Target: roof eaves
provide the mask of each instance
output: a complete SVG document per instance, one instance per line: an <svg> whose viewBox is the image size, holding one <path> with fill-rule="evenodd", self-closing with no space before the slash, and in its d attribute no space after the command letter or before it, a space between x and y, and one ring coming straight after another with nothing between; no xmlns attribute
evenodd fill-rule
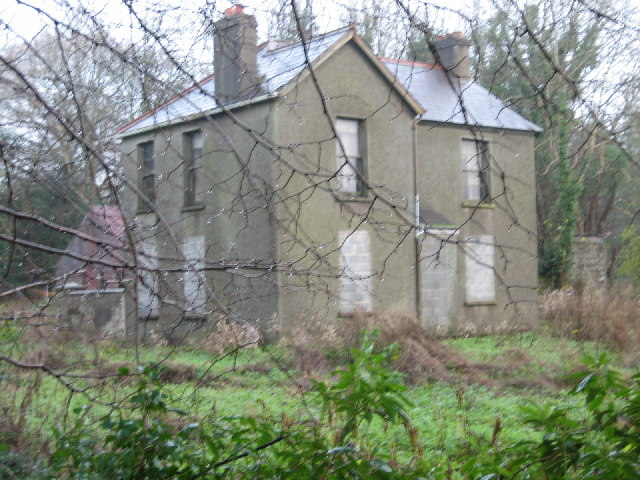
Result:
<svg viewBox="0 0 640 480"><path fill-rule="evenodd" d="M114 138L124 138L171 126L189 122L206 116L213 115L229 110L233 110L265 101L278 96L278 92L273 92L222 107L218 107L204 111L198 112L188 116L179 117L168 121L154 124L144 128L120 134L116 134Z"/></svg>
<svg viewBox="0 0 640 480"><path fill-rule="evenodd" d="M137 123L149 117L180 99L212 79L216 74L209 74L207 77L176 94L158 106L142 114L116 130L115 138L121 138L127 135L121 135Z"/></svg>
<svg viewBox="0 0 640 480"><path fill-rule="evenodd" d="M480 123L469 123L457 122L454 120L437 120L421 117L418 123L434 125L442 125L453 128L465 127L470 128L487 130L500 131L515 132L537 134L543 132L543 129L532 123L528 122L531 126L528 128L516 128L497 125L493 126Z"/></svg>

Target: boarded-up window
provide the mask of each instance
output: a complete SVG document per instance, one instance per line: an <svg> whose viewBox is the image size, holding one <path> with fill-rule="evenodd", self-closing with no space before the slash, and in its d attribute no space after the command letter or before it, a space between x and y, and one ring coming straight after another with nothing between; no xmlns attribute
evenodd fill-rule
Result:
<svg viewBox="0 0 640 480"><path fill-rule="evenodd" d="M340 300L340 312L347 313L359 309L370 312L372 308L371 289L371 275L370 240L368 231L355 231L347 230L340 232L341 251L340 262L341 271Z"/></svg>
<svg viewBox="0 0 640 480"><path fill-rule="evenodd" d="M159 313L160 300L159 293L157 249L156 245L151 241L147 241L139 246L138 253L138 279L137 284L138 316L141 318L158 317Z"/></svg>
<svg viewBox="0 0 640 480"><path fill-rule="evenodd" d="M456 245L448 241L452 236L451 232L438 233L428 232L422 243L420 255L421 277L421 304L422 308L421 317L424 321L432 325L449 326L451 308L454 300L455 286L456 256Z"/></svg>
<svg viewBox="0 0 640 480"><path fill-rule="evenodd" d="M186 311L190 313L203 314L206 310L206 304L207 296L204 271L205 245L205 241L203 236L195 236L186 238L183 245L183 252L185 259L185 271L183 276L183 280Z"/></svg>
<svg viewBox="0 0 640 480"><path fill-rule="evenodd" d="M467 237L465 244L466 288L466 303L474 303L491 302L495 301L494 241L493 236L486 235L482 236Z"/></svg>

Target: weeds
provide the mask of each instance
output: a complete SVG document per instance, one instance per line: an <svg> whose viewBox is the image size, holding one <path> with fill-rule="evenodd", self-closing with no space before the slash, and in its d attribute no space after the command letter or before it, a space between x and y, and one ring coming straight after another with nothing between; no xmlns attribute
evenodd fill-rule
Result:
<svg viewBox="0 0 640 480"><path fill-rule="evenodd" d="M281 342L283 346L291 352L292 366L297 370L309 374L313 372L325 373L336 366L352 361L350 351L358 345L360 331L377 329L380 333L375 343L377 351L395 342L398 346L398 353L394 361L393 367L404 375L409 384L427 381L436 381L457 382L461 376L467 383L491 385L492 381L464 357L448 347L422 327L418 319L411 315L401 312L396 312L380 315L359 312L348 318L342 318L331 321L312 319L295 326Z"/></svg>
<svg viewBox="0 0 640 480"><path fill-rule="evenodd" d="M572 289L556 290L545 293L541 299L541 316L546 322L546 328L551 334L568 338L598 342L603 344L612 349L627 352L637 352L640 345L640 303L630 290L605 294L594 292L578 292Z"/></svg>

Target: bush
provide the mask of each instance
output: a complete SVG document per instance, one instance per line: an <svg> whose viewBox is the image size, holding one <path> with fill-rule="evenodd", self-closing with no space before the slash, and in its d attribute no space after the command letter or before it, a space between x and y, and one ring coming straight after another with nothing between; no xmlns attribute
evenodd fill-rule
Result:
<svg viewBox="0 0 640 480"><path fill-rule="evenodd" d="M52 468L65 479L137 479L266 478L294 479L322 477L328 479L359 478L382 479L405 478L406 472L416 473L416 467L394 461L389 446L369 448L361 432L363 425L378 419L389 424L402 423L408 433L411 459L415 462L421 454L415 430L403 409L409 403L402 395L404 388L397 380L397 376L386 368L395 353L395 346L384 348L378 353L374 352L375 335L365 338L363 347L352 351L354 362L347 367L332 372L337 381L332 386L318 381L312 389L322 408L315 421L297 422L285 417L278 421L272 418L234 417L215 419L205 424L184 421L187 413L169 409L170 400L164 392L156 370L147 369L142 372L136 391L129 399L126 407L104 417L100 423L100 431L92 431L85 422L82 409L76 409L77 426L70 431L58 434L58 446L51 460ZM123 368L122 375L130 373Z"/></svg>

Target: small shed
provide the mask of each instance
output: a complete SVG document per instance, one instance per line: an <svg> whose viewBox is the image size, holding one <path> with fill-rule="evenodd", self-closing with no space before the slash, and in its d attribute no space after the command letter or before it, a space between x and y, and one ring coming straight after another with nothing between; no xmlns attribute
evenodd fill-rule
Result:
<svg viewBox="0 0 640 480"><path fill-rule="evenodd" d="M60 285L64 289L99 290L117 288L121 286L122 278L122 268L118 268L117 264L122 264L124 259L123 252L125 228L124 218L120 209L114 206L91 205L77 229L83 236L75 236L69 243L67 249L71 254L62 256L56 266L56 276L61 279Z"/></svg>
<svg viewBox="0 0 640 480"><path fill-rule="evenodd" d="M124 268L125 224L121 209L113 206L91 206L77 229L78 233L69 243L67 249L69 254L61 257L56 268L60 291L56 298L58 312L62 317L76 332L107 337L121 337L125 335L125 298L126 294Z"/></svg>

